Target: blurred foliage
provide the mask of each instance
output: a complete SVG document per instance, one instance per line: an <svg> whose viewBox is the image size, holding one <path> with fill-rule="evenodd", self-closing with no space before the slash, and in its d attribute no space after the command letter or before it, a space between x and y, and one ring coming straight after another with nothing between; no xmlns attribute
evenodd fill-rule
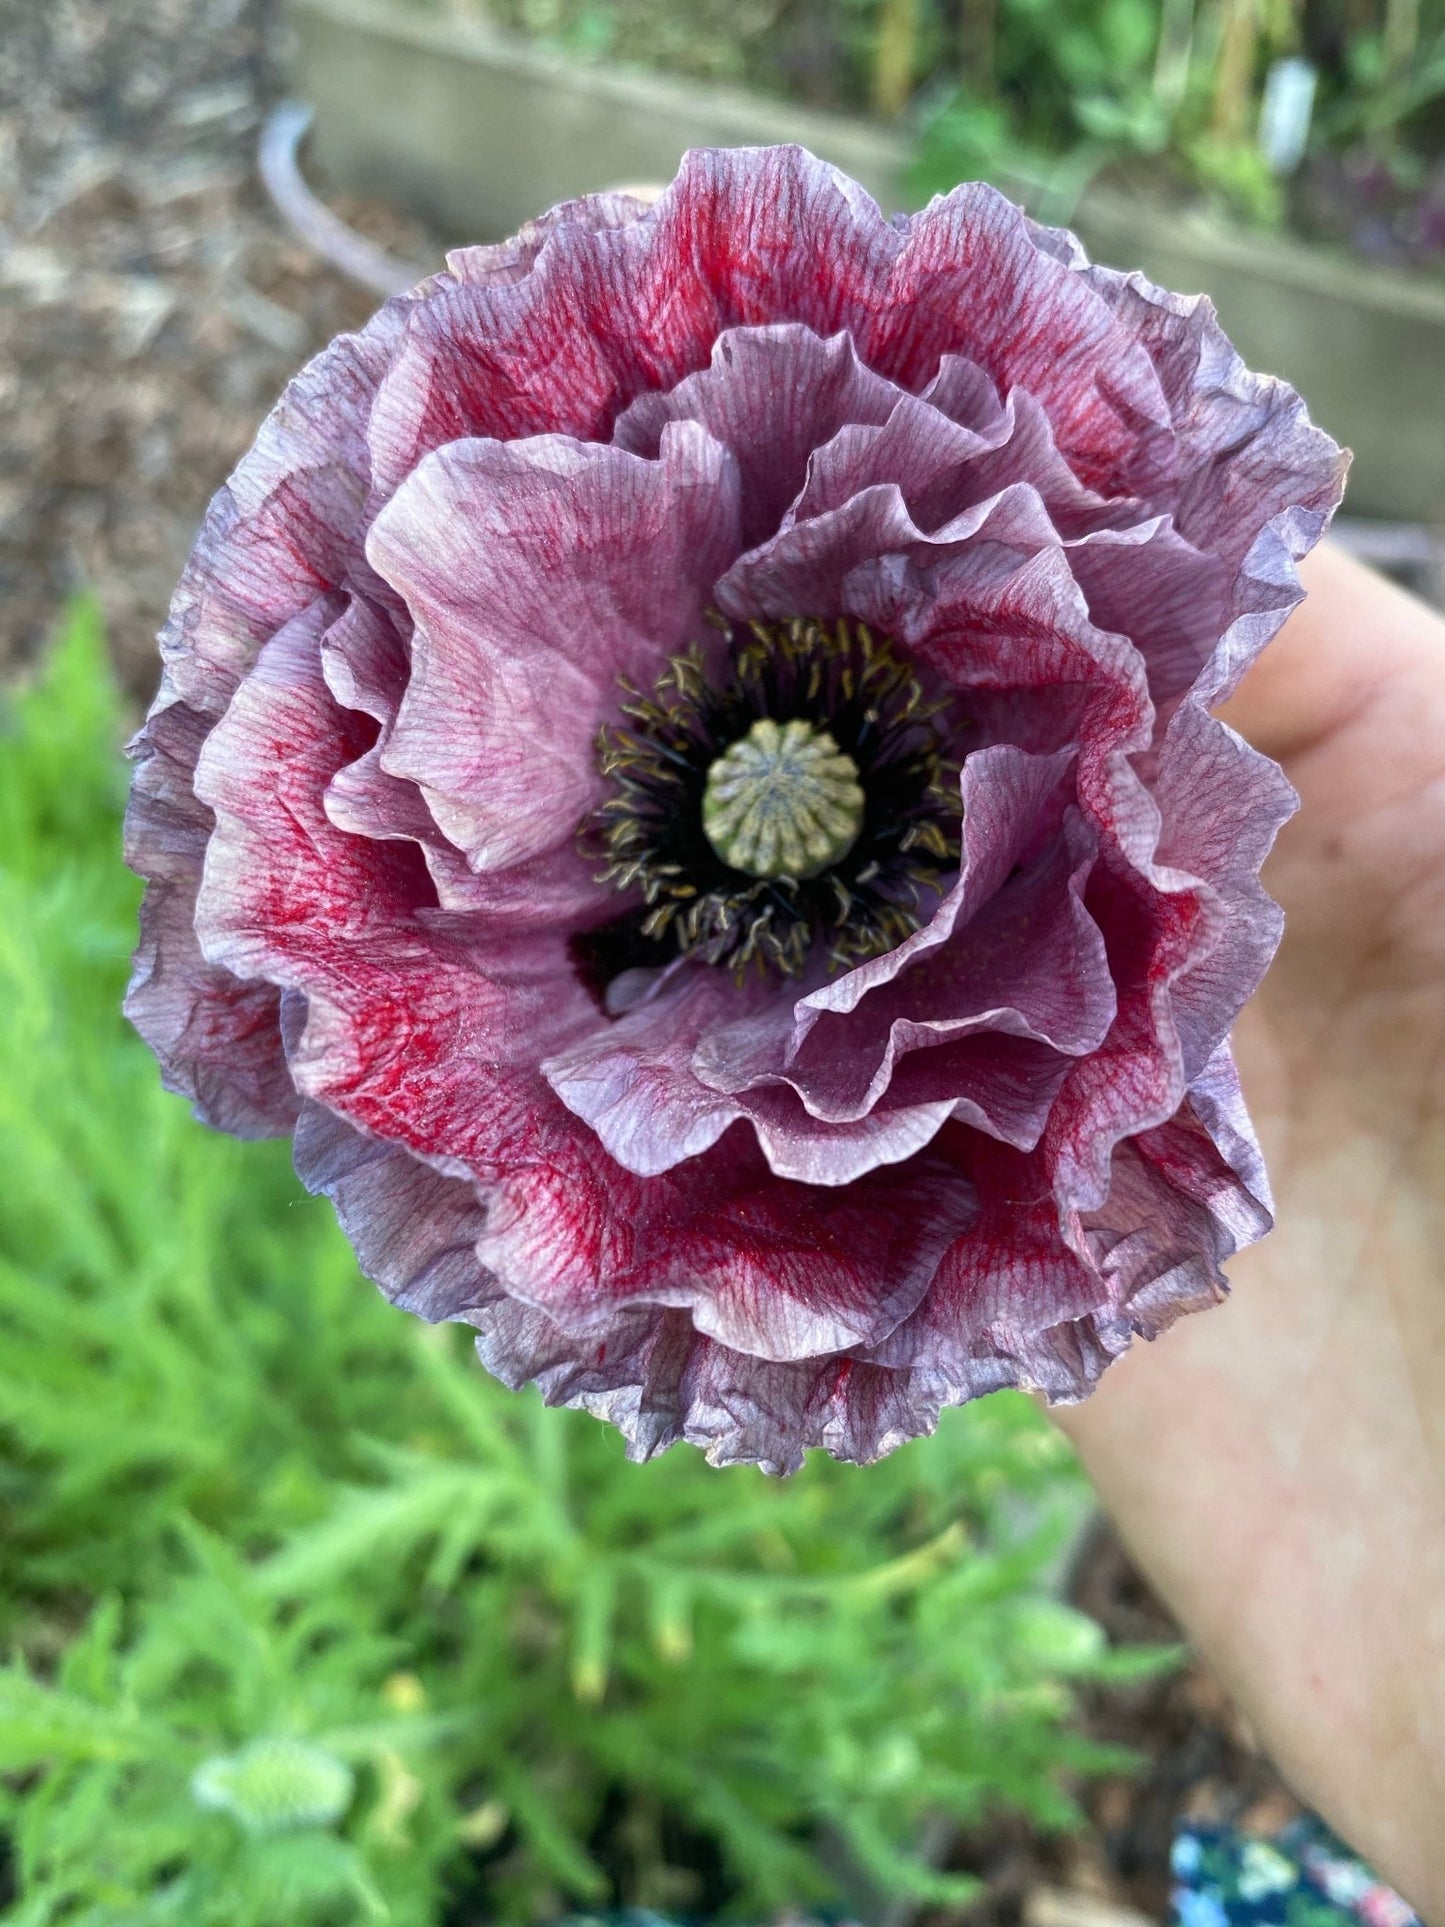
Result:
<svg viewBox="0 0 1445 1927"><path fill-rule="evenodd" d="M1130 1677L1170 1661L1158 1651L1107 1651L1094 1623L1053 1600L1044 1582L1086 1498L1067 1450L1025 1399L1001 1394L948 1417L938 1434L865 1471L816 1458L791 1482L711 1469L691 1450L632 1467L610 1428L505 1392L478 1368L459 1329L425 1327L390 1309L360 1277L325 1204L301 1196L281 1145L239 1145L196 1126L117 1014L138 889L119 864L116 712L95 610L81 605L43 676L11 704L0 740L0 1250L0 1539L6 1550L0 1613L0 1915L10 1927L336 1927L369 1920L414 1927L533 1921L609 1900L751 1915L836 1894L841 1863L892 1895L955 1901L970 1890L919 1856L927 1822L1014 1810L1052 1828L1072 1823L1071 1778L1121 1761L1070 1728L1075 1682Z"/></svg>
<svg viewBox="0 0 1445 1927"><path fill-rule="evenodd" d="M1281 165L1261 131L1270 74L1286 60L1306 63L1315 99L1305 107L1309 154L1384 165L1399 192L1426 196L1429 228L1438 186L1431 165L1445 145L1445 0L684 0L412 0L412 4L483 16L585 60L605 59L749 86L823 107L906 116L918 135L917 185L938 192L970 174L995 178L1064 217L1084 185L1103 169L1159 186L1204 197L1245 218L1274 223L1288 210L1309 226L1317 195L1291 198L1286 183L1298 160Z"/></svg>

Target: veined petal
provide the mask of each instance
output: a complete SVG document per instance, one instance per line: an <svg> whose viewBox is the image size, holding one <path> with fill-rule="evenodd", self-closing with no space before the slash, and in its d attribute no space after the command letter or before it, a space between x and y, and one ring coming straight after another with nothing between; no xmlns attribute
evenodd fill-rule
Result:
<svg viewBox="0 0 1445 1927"><path fill-rule="evenodd" d="M650 684L672 655L700 633L714 582L738 548L738 472L727 450L690 422L668 428L658 461L553 435L518 443L462 441L428 458L399 490L373 527L367 549L373 566L404 596L415 624L410 682L381 765L388 774L416 783L443 832L478 871L513 864L567 841L604 793L593 758L596 731L617 710L620 678Z"/></svg>

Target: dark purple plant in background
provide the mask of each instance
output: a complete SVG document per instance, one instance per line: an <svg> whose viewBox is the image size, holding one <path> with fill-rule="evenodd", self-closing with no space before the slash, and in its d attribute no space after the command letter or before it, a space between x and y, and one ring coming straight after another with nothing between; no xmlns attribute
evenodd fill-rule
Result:
<svg viewBox="0 0 1445 1927"><path fill-rule="evenodd" d="M1293 562L1318 539L1340 494L1344 459L1285 385L1247 373L1203 303L1103 269L981 185L890 223L855 185L799 150L693 154L655 208L610 195L558 208L504 246L470 249L301 373L209 513L164 633L165 682L139 740L129 855L150 882L129 1012L203 1119L243 1135L292 1132L303 1182L330 1195L368 1273L412 1311L471 1322L492 1371L612 1418L640 1457L687 1437L717 1460L793 1468L809 1444L865 1461L932 1426L941 1407L1011 1383L1076 1400L1128 1344L1221 1295L1220 1261L1269 1226L1268 1190L1226 1041L1280 934L1256 871L1293 799L1280 771L1209 715L1301 596Z"/></svg>
<svg viewBox="0 0 1445 1927"><path fill-rule="evenodd" d="M1310 158L1292 192L1296 215L1304 230L1325 239L1346 242L1358 253L1371 260L1391 265L1438 268L1445 264L1445 159L1416 174L1391 165L1389 158L1363 145L1341 154L1323 153Z"/></svg>

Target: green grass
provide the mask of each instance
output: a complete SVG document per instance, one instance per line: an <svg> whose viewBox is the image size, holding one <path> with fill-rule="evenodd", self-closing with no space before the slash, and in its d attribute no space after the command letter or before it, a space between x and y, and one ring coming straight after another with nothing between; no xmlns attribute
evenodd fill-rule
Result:
<svg viewBox="0 0 1445 1927"><path fill-rule="evenodd" d="M837 1852L883 1891L949 1901L967 1891L916 1857L927 1819L1016 1809L1052 1826L1071 1823L1068 1775L1107 1760L1070 1729L1073 1681L1157 1665L1157 1656L1106 1653L1093 1624L1050 1600L1041 1581L1084 1497L1068 1453L1025 1400L1003 1395L951 1416L937 1435L864 1472L816 1459L792 1482L712 1469L686 1449L633 1468L608 1428L506 1392L481 1373L460 1330L427 1328L391 1309L359 1275L327 1207L299 1192L284 1145L237 1145L194 1124L118 1014L139 889L119 862L119 715L95 609L74 608L44 674L11 702L0 725L0 1614L0 1919L15 1926L331 1927L373 1920L413 1927L528 1921L615 1900L752 1914L837 1893Z"/></svg>

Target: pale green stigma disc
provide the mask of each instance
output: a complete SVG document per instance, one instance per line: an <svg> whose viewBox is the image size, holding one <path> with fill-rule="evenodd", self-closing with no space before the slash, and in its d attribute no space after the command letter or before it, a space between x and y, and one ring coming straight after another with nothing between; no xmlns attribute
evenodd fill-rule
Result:
<svg viewBox="0 0 1445 1927"><path fill-rule="evenodd" d="M714 761L707 774L703 805L703 829L714 851L731 867L758 878L810 878L840 861L854 845L863 826L865 799L856 765L828 732L802 719L781 723L764 716Z"/></svg>

